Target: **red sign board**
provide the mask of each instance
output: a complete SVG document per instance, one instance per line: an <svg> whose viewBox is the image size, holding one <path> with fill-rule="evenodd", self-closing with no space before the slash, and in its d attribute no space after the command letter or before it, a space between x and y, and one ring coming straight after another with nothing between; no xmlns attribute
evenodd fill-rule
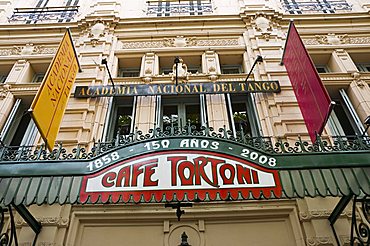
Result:
<svg viewBox="0 0 370 246"><path fill-rule="evenodd" d="M174 150L170 151L163 151L144 155L119 162L104 169L97 173L84 177L80 193L80 202L84 203L89 200L92 204L99 200L104 203L109 201L115 203L119 201L127 202L131 200L138 202L149 202L153 198L157 201L162 201L164 197L168 201L177 200L181 201L185 199L191 201L198 199L203 200L207 197L211 200L222 199L238 199L240 195L247 200L251 193L255 198L270 198L273 191L275 197L281 197L282 190L277 170L271 170L242 159L236 157L218 153L194 150L184 151Z"/></svg>
<svg viewBox="0 0 370 246"><path fill-rule="evenodd" d="M289 29L283 57L283 62L285 66L295 94L312 142L316 141L316 133L320 135L330 111L330 98L304 45L295 27L293 22L291 22Z"/></svg>

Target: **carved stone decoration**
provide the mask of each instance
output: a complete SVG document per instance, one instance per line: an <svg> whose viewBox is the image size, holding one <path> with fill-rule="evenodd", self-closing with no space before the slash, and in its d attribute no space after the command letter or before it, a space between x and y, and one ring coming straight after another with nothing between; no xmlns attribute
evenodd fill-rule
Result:
<svg viewBox="0 0 370 246"><path fill-rule="evenodd" d="M0 88L0 96L1 100L3 98L5 98L11 87L9 84L5 84L1 87Z"/></svg>
<svg viewBox="0 0 370 246"><path fill-rule="evenodd" d="M345 36L341 42L348 44L370 44L370 37L348 37L347 35L343 35L341 36ZM327 36L325 35L323 36L317 35L316 34L315 39L303 39L303 41L305 45L314 45L325 44L329 44L329 42L327 40Z"/></svg>
<svg viewBox="0 0 370 246"><path fill-rule="evenodd" d="M145 83L149 83L152 82L152 77L159 72L157 71L156 67L156 64L158 64L158 57L155 53L149 52L150 53L146 53L143 58L143 69L142 67L140 76Z"/></svg>
<svg viewBox="0 0 370 246"><path fill-rule="evenodd" d="M121 48L124 49L130 49L151 48L176 47L174 43L174 39L166 39L162 41L142 41L126 42L122 42ZM201 39L197 38L197 40L190 38L185 40L187 40L187 42L186 46L234 46L239 45L239 40L238 38L220 39Z"/></svg>
<svg viewBox="0 0 370 246"><path fill-rule="evenodd" d="M54 226L66 228L69 224L69 218L55 217L36 217L36 220L40 222L43 226ZM16 226L19 227L23 226L27 226L27 224L24 220L20 219L19 219L15 221Z"/></svg>
<svg viewBox="0 0 370 246"><path fill-rule="evenodd" d="M195 38L187 38L183 36L176 36L176 38L164 38L164 45L167 47L179 47L192 46L196 46L197 44Z"/></svg>
<svg viewBox="0 0 370 246"><path fill-rule="evenodd" d="M89 34L89 37L94 39L98 39L102 37L104 37L105 31L104 33L105 29L105 25L102 22L98 21L98 22L94 24L91 28L91 30Z"/></svg>
<svg viewBox="0 0 370 246"><path fill-rule="evenodd" d="M0 56L4 56L21 55L25 56L29 55L42 54L55 54L57 50L57 48L55 47L45 47L41 45L36 45L29 43L24 46L15 46L12 48L0 49Z"/></svg>
<svg viewBox="0 0 370 246"><path fill-rule="evenodd" d="M177 66L177 74L178 82L182 82L183 83L187 82L189 78L189 74L191 74L186 70L188 69L187 66L181 58L180 57L180 61L177 65L175 64L173 65L172 70L174 72L170 73L171 77L172 75L171 80L174 81L176 80L176 68Z"/></svg>
<svg viewBox="0 0 370 246"><path fill-rule="evenodd" d="M331 210L313 210L305 212L301 212L300 211L299 216L300 221L305 222L307 222L313 219L328 219L332 212ZM348 218L351 218L351 211L343 211L340 216L344 216Z"/></svg>
<svg viewBox="0 0 370 246"><path fill-rule="evenodd" d="M208 69L209 75L209 79L213 82L215 82L216 81L218 77L216 72L216 68L212 66Z"/></svg>
<svg viewBox="0 0 370 246"><path fill-rule="evenodd" d="M267 41L269 41L272 30L273 30L271 21L267 18L269 17L263 13L257 13L255 17L253 18L252 23L254 23L257 31L262 33L262 38L263 38Z"/></svg>
<svg viewBox="0 0 370 246"><path fill-rule="evenodd" d="M98 20L91 28L89 33L88 34L88 38L89 36L92 46L95 47L100 39L100 38L104 37L106 33L105 34L105 29L106 27L102 21Z"/></svg>
<svg viewBox="0 0 370 246"><path fill-rule="evenodd" d="M354 79L354 81L358 87L362 89L362 88L366 86L366 82L365 81L361 79L361 74L357 72L353 73L352 75Z"/></svg>
<svg viewBox="0 0 370 246"><path fill-rule="evenodd" d="M349 39L347 34L341 35L337 35L333 33L329 33L326 35L316 35L316 38L319 44L323 44L338 45L346 43L349 43Z"/></svg>
<svg viewBox="0 0 370 246"><path fill-rule="evenodd" d="M328 246L334 246L334 242L332 241L330 237L310 237L312 238L307 238L306 241L307 245L312 246L319 246L323 245Z"/></svg>

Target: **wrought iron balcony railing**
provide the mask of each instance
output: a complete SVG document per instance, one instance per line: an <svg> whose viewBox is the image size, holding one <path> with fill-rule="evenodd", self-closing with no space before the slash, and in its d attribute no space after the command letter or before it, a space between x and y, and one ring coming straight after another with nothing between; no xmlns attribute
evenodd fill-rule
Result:
<svg viewBox="0 0 370 246"><path fill-rule="evenodd" d="M306 1L296 1L284 0L286 1L282 1L283 8L288 12L291 14L300 14L309 12L312 13L335 13L339 11L351 11L352 9L352 5L348 3L344 0L328 0Z"/></svg>
<svg viewBox="0 0 370 246"><path fill-rule="evenodd" d="M212 13L213 11L211 2L207 2L189 1L189 3L186 3L166 2L154 4L152 1L148 6L147 13L148 16L162 16L185 15L200 15Z"/></svg>
<svg viewBox="0 0 370 246"><path fill-rule="evenodd" d="M12 16L8 19L9 23L25 23L29 24L41 22L69 22L74 19L78 11L79 6L65 6L61 7L54 7L32 8L15 8Z"/></svg>
<svg viewBox="0 0 370 246"><path fill-rule="evenodd" d="M146 134L136 128L135 132L125 135L117 135L116 138L108 142L96 142L91 149L78 145L69 152L61 143L56 146L52 152L47 151L45 145L37 146L4 146L0 147L0 162L15 161L59 160L80 159L90 159L119 147L130 145L138 142L156 139L169 139L172 137L201 137L215 140L219 139L236 142L246 145L270 154L305 153L326 152L363 151L370 151L370 136L332 136L325 140L318 138L315 143L304 141L299 137L297 141L289 142L278 138L268 137L249 137L245 135L243 131L234 133L226 128L222 128L217 131L207 127L202 127L197 130L195 126L173 127L169 126L164 131L159 128L152 129Z"/></svg>

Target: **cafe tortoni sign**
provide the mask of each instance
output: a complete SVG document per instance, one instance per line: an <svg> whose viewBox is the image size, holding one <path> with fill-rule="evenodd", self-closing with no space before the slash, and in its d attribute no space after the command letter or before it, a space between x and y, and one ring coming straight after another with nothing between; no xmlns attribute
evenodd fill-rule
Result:
<svg viewBox="0 0 370 246"><path fill-rule="evenodd" d="M86 174L83 178L80 193L80 202L84 203L109 202L116 202L120 200L127 202L132 199L136 202L157 200L162 201L164 197L168 201L175 200L179 201L188 200L193 201L198 199L203 200L208 199L213 200L238 199L242 197L247 200L251 193L256 198L263 196L267 198L272 196L279 197L283 194L278 173L275 167L277 163L275 158L254 150L248 149L234 144L206 139L192 138L171 138L134 145L128 149L118 149L102 156L88 163L85 170ZM190 83L174 84L129 84L117 86L77 86L73 96L80 97L132 96L149 95L205 94L270 92L280 92L280 86L278 81L249 81L243 82Z"/></svg>
<svg viewBox="0 0 370 246"><path fill-rule="evenodd" d="M274 157L268 156L264 153L228 142L196 138L174 138L172 139L155 140L110 152L90 162L85 166L86 172L91 173L83 177L80 193L80 200L83 204L88 201L94 203L99 200L104 203L109 201L116 202L121 199L126 202L132 199L136 202L144 201L148 202L153 200L160 201L165 197L167 201L176 200L197 200L238 199L242 197L246 200L251 194L257 198L262 195L267 198L271 197L272 193L277 197L281 196L282 190L278 173L274 166L279 165Z"/></svg>
<svg viewBox="0 0 370 246"><path fill-rule="evenodd" d="M101 86L77 86L75 90L74 97L80 98L95 97L124 96L137 96L160 95L193 94L211 94L234 93L246 93L269 92L280 92L280 85L278 81L249 81L245 82L226 82L204 83L183 83L176 85L171 83L155 84L131 84L119 85L114 87L109 85Z"/></svg>

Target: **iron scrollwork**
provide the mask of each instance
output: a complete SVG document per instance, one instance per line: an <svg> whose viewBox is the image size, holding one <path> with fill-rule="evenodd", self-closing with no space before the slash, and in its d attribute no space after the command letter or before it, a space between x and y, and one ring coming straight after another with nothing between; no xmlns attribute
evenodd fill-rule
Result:
<svg viewBox="0 0 370 246"><path fill-rule="evenodd" d="M12 245L14 238L14 243L16 246L19 244L18 243L15 224L14 217L10 204L7 208L4 208L0 206L0 246L8 246ZM9 212L10 222L10 231L8 234L7 231L1 233L3 231L5 224L5 212Z"/></svg>
<svg viewBox="0 0 370 246"><path fill-rule="evenodd" d="M369 229L370 221L370 197L366 196L364 198L360 199L359 199L355 197L353 202L352 219L351 232L351 236L350 245L353 246L353 245L368 246L370 245L370 227ZM361 210L361 214L359 217L359 221L357 221L356 212L356 208L358 203L361 203L360 210Z"/></svg>
<svg viewBox="0 0 370 246"><path fill-rule="evenodd" d="M116 148L129 145L143 141L154 139L167 139L173 137L202 137L216 140L220 139L244 144L271 154L302 153L335 152L370 150L370 137L357 135L351 136L332 136L325 139L318 136L317 140L313 143L303 140L299 137L297 141L288 141L285 139L261 136L257 137L251 137L247 134L243 132L243 128L239 131L233 132L225 127L215 130L211 127L203 126L195 126L188 123L184 125L171 125L162 129L156 125L146 133L136 128L131 133L123 135L118 132L113 141L103 142L99 141L94 143L90 149L78 143L76 147L69 151L60 143L50 152L46 149L45 145L37 146L4 146L0 147L0 162L14 162L31 161L54 160L64 160L91 159L104 153Z"/></svg>

